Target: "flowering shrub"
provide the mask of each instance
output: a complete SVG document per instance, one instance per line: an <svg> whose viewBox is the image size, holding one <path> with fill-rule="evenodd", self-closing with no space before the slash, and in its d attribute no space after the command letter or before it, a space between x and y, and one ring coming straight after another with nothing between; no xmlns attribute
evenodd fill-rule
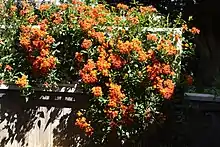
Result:
<svg viewBox="0 0 220 147"><path fill-rule="evenodd" d="M1 80L7 83L15 83L15 81L23 75L28 75L28 82L24 88L28 88L32 86L56 85L58 83L71 83L74 81L77 74L77 66L74 58L75 52L80 50L80 44L82 40L82 33L77 21L78 13L76 9L76 4L64 4L57 6L49 4L44 4L40 5L39 9L36 9L31 5L23 1L21 10L18 10L14 4L9 2L1 4L1 26L5 26L1 30L1 37L2 42L0 46L1 48L1 57L0 62L3 68L7 65L11 66L13 70L10 71L10 76L5 73L1 75Z"/></svg>
<svg viewBox="0 0 220 147"><path fill-rule="evenodd" d="M160 14L156 9L151 6L139 6L130 8L129 6L122 4L118 4L117 7L110 7L100 4L90 6L81 2L73 1L72 4L62 4L57 6L48 4L39 5L39 9L35 9L30 5L24 2L22 9L18 11L14 5L9 5L7 8L1 7L5 11L1 13L2 24L12 26L13 31L6 30L1 35L1 72L0 79L9 83L14 83L23 88L39 85L46 85L59 82L71 83L74 76L80 76L83 82L83 87L90 95L90 107L86 110L82 110L77 113L78 117L75 124L85 131L87 136L100 139L102 143L110 132L116 132L120 140L126 139L141 133L152 123L158 118L161 118L160 107L163 101L173 98L174 91L180 75L181 57L187 57L193 54L194 44L190 42L193 35L199 34L199 30L194 27L189 29L184 21L179 16L175 21L171 21L166 17ZM9 42L9 37L14 38Z"/></svg>
<svg viewBox="0 0 220 147"><path fill-rule="evenodd" d="M160 107L164 99L172 99L180 73L180 58L181 54L185 50L193 50L194 45L190 43L191 46L186 49L187 41L191 41L191 36L183 36L185 32L191 32L192 35L198 34L199 30L194 27L191 29L186 28L185 22L179 18L173 23L169 23L166 18L158 13L155 8L150 6L146 7L141 6L129 8L128 5L118 4L113 12L103 7L101 11L99 5L86 11L80 26L85 34L85 38L81 43L82 51L75 54L81 66L80 75L84 83L84 87L90 92L93 98L91 100L91 109L86 113L89 120L91 120L91 125L85 125L85 117L81 123L82 118L81 113L77 121L77 125L84 129L90 136L94 130L94 136L107 132L116 131L120 139L128 138L145 130L150 123L154 122L157 118L161 117ZM193 51L185 53L185 57L191 55ZM100 12L94 17L93 12ZM182 27L183 22L183 29L178 29L178 27ZM185 45L183 50L182 43Z"/></svg>

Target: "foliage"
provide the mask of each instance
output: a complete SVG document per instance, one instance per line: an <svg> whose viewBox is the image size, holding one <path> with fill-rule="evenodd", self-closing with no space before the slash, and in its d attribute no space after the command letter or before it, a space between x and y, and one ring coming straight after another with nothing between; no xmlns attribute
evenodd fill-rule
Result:
<svg viewBox="0 0 220 147"><path fill-rule="evenodd" d="M1 2L1 10L0 16L2 29L1 34L0 57L1 69L1 80L9 84L14 83L23 89L35 86L43 86L47 87L57 83L71 83L75 76L80 76L83 82L83 87L90 96L90 107L77 113L76 125L85 131L87 136L93 138L95 143L105 143L108 133L116 133L121 142L146 130L148 126L156 121L163 121L164 117L160 110L161 105L165 99L169 100L173 97L174 91L180 77L181 58L191 57L193 53L194 44L191 43L192 35L198 34L199 30L194 27L189 29L179 15L174 21L170 21L168 17L161 15L156 9L151 6L140 6L130 7L123 4L118 4L115 8L102 4L91 5L73 0L72 3L64 3L58 6L51 4L41 4L37 10L23 0L21 9L18 10L14 4L9 1L6 3ZM185 70L187 65L182 64Z"/></svg>
<svg viewBox="0 0 220 147"><path fill-rule="evenodd" d="M11 73L4 72L1 76L5 83L13 83L18 78L23 75L28 75L29 82L28 84L32 86L41 86L59 83L70 83L73 81L77 71L74 59L74 53L80 49L79 45L81 41L82 32L79 28L76 20L77 16L75 16L76 10L73 5L65 4L58 6L47 4L42 5L37 9L27 3L23 2L22 4L22 8L19 12L15 5L4 7L2 2L2 9L3 9L1 17L1 26L5 27L1 31L1 38L2 42L1 47L1 56L2 70L4 70L6 65L10 65L14 69L9 72Z"/></svg>

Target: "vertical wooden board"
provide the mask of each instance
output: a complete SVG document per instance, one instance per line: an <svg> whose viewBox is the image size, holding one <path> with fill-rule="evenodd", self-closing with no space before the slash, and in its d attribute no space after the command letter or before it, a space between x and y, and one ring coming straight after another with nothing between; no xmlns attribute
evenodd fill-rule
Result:
<svg viewBox="0 0 220 147"><path fill-rule="evenodd" d="M46 129L47 122L48 122L50 118L50 114L51 110L49 111L47 111L46 107L40 107L40 109L38 109L44 113L44 117L46 118L40 118L39 121L41 121L41 125L39 129L39 137L40 141L39 139L40 142L39 142L42 147L50 147L49 145L49 143L50 145L49 140L52 140L48 138L53 137L50 134L51 128L50 130L50 126L51 124L48 125Z"/></svg>
<svg viewBox="0 0 220 147"><path fill-rule="evenodd" d="M54 137L53 130L57 128L57 127L60 123L60 121L61 117L65 115L70 113L72 109L70 108L62 108L61 111L60 116L59 114L57 118L51 125L51 132L53 137L52 138L51 142L52 142L53 144L55 138ZM54 144L53 145L53 147L56 147L58 145Z"/></svg>
<svg viewBox="0 0 220 147"><path fill-rule="evenodd" d="M40 141L39 137L40 133L39 135L39 129L40 128L36 127L30 131L27 135L26 142L27 140L28 147L30 146L31 147L37 147L37 143Z"/></svg>
<svg viewBox="0 0 220 147"><path fill-rule="evenodd" d="M45 132L47 133L46 131L44 132L42 128L45 124L45 119L43 118L38 118L35 122L33 129L27 134L27 140L26 138L28 145L28 147L30 146L31 147L43 147L49 143L45 142L49 136L46 134L45 136ZM43 111L43 112L45 116L46 110L46 109L42 107L40 107L37 112L39 112ZM40 121L41 126L39 128L38 122Z"/></svg>

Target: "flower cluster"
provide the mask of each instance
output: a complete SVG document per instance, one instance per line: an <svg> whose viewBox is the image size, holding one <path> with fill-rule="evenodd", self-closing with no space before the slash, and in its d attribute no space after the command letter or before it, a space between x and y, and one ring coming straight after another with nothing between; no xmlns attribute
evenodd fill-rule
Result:
<svg viewBox="0 0 220 147"><path fill-rule="evenodd" d="M20 88L24 88L28 86L28 82L27 77L26 75L22 75L22 77L17 79L17 81L15 82Z"/></svg>
<svg viewBox="0 0 220 147"><path fill-rule="evenodd" d="M20 16L23 17L29 17L33 11L34 9L32 5L31 7L31 5L26 2L28 1L21 1L22 5L21 10L19 12ZM14 10L16 9L18 9L14 6L10 8Z"/></svg>
<svg viewBox="0 0 220 147"><path fill-rule="evenodd" d="M51 44L55 41L53 37L51 36L43 29L37 27L29 26L21 26L20 40L20 44L25 51L27 55L27 57L29 61L32 65L33 72L39 75L45 75L56 66L56 57L50 55L50 48Z"/></svg>
<svg viewBox="0 0 220 147"><path fill-rule="evenodd" d="M85 131L86 135L91 136L92 135L94 130L91 126L87 121L85 117L82 117L82 113L80 111L77 113L78 117L76 120L75 125L80 127L80 129L83 129Z"/></svg>

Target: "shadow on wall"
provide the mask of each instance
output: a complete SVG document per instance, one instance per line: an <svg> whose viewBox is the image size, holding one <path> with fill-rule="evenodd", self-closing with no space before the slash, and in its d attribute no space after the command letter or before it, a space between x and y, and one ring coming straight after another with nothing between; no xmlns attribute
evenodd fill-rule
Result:
<svg viewBox="0 0 220 147"><path fill-rule="evenodd" d="M0 147L21 147L25 146L30 147L99 147L98 145L94 145L91 140L89 140L79 128L75 126L76 114L80 109L86 109L88 106L88 96L82 93L83 92L79 89L74 90L74 92L69 92L73 87L67 87L57 90L60 92L55 92L37 91L32 95L28 97L28 101L25 97L20 96L20 93L18 89L14 89L14 86L9 86L9 89L0 89ZM115 140L115 136L110 136L111 144L108 144L104 147L113 147L111 146L119 147Z"/></svg>
<svg viewBox="0 0 220 147"><path fill-rule="evenodd" d="M0 114L0 142L1 142L0 146L9 147L23 146L34 147L42 147L46 146L48 147L59 146L68 147L80 145L82 146L86 142L82 140L85 139L79 129L74 125L76 117L75 115L78 110L82 108L86 108L88 97L80 93L75 93L43 92L36 92L34 96L33 94L26 102L25 98L20 96L20 92L17 90L10 90L10 86L8 90L4 90L0 92L0 107L1 105ZM51 96L44 96L49 95Z"/></svg>

